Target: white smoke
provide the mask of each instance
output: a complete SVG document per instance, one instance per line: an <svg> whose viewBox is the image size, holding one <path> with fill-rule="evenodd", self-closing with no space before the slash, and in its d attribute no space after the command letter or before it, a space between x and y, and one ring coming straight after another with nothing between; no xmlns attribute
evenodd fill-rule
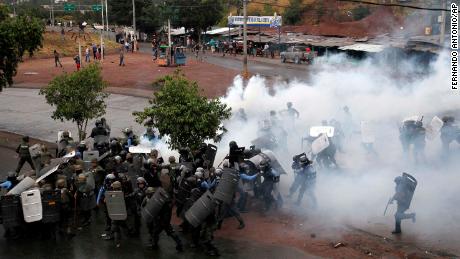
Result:
<svg viewBox="0 0 460 259"><path fill-rule="evenodd" d="M372 229L374 224L384 224L384 231L391 231L395 205L389 208L386 218L382 216L387 200L394 192L394 178L404 172L414 175L419 181L410 210L418 212L418 224L403 223L403 228L420 236L434 235L438 236L448 229L454 233L448 226L452 225L454 229L459 230L460 209L452 209L460 200L460 179L457 175L458 163L443 164L440 159L440 144L439 137L432 141L427 140L426 150L427 162L423 164L415 164L412 158L404 157L399 140L398 126L404 118L414 115L424 115L424 126L435 116L460 114L460 104L457 93L451 91L449 85L449 70L448 55L444 53L426 69L421 69L418 63L411 60L394 63L371 58L358 62L353 62L342 55L337 55L320 60L319 64L309 69L315 72L308 82L293 81L289 83L277 82L270 86L262 76L254 76L246 84L238 76L222 100L236 111L243 107L248 117L248 122L242 122L234 118L225 124L228 130L219 146L219 157L216 161L223 157L228 149L228 141L235 140L241 146L248 147L257 136L257 122L268 118L270 110L280 111L286 108L286 103L291 101L300 114L300 119L295 122L295 127L285 127L289 135L287 151L278 152L278 158L288 170L293 155L309 150L301 149L301 138L306 137L310 126L320 125L322 120L336 119L343 125L347 123L353 126L353 135L345 141L345 153L338 153L338 162L344 169L339 173L329 173L319 170L316 192L320 208L314 214L341 222L351 222L359 227ZM369 121L376 127L375 146L378 157L368 156L361 146L360 121ZM292 171L291 175L281 177L282 194L286 195L293 180ZM343 106L349 106L352 116L352 121L344 121ZM460 230L453 234L455 240L460 240ZM454 152L458 152L458 145L454 144Z"/></svg>

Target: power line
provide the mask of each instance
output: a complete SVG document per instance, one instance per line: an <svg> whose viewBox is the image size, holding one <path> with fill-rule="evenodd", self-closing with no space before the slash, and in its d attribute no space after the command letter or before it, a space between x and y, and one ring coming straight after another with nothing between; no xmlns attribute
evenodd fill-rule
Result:
<svg viewBox="0 0 460 259"><path fill-rule="evenodd" d="M364 4L381 6L398 7L416 9L422 10L439 11L446 11L450 12L451 10L450 9L438 8L425 7L410 5L395 4L385 3L376 3L367 1L359 0L337 0L335 1L342 2L348 2ZM272 3L255 1L251 1L251 3L258 4L268 5L273 7L277 7L286 8L290 6L288 5L283 5ZM307 6L311 6L311 4L299 4L305 7Z"/></svg>
<svg viewBox="0 0 460 259"><path fill-rule="evenodd" d="M438 11L446 11L450 12L451 11L450 9L438 8L425 7L410 5L406 5L387 3L376 3L367 1L357 0L338 0L336 1L343 2L349 2L365 4L374 5L386 6L395 7L399 7L415 9L423 10Z"/></svg>

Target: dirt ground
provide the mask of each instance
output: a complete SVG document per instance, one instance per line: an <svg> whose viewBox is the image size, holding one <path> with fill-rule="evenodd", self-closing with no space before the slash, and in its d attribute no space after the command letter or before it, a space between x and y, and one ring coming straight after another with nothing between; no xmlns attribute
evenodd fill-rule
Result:
<svg viewBox="0 0 460 259"><path fill-rule="evenodd" d="M108 55L104 61L103 66L103 77L109 84L109 92L139 96L149 97L153 91L151 84L155 79L171 73L177 69L176 67L159 67L152 59L151 55L140 53L127 53L125 56L125 67L119 67L119 55ZM203 90L203 94L208 97L214 97L223 95L231 84L239 71L223 68L204 62L198 61L193 57L187 59L187 65L180 68L190 80L197 81L199 85ZM76 67L72 58L68 57L61 60L63 68L55 67L54 59L30 59L19 65L18 72L14 80L14 85L20 87L39 88L45 86L54 77L62 73L76 71Z"/></svg>

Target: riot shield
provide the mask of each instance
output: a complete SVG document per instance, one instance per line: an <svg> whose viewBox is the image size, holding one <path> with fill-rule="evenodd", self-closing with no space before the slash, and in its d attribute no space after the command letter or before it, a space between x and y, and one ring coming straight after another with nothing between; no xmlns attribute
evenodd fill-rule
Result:
<svg viewBox="0 0 460 259"><path fill-rule="evenodd" d="M36 144L30 147L29 148L29 152L32 158L39 156L41 152L41 148L40 144Z"/></svg>
<svg viewBox="0 0 460 259"><path fill-rule="evenodd" d="M150 153L154 148L154 147L138 145L136 146L130 146L129 148L129 152L133 154L150 154Z"/></svg>
<svg viewBox="0 0 460 259"><path fill-rule="evenodd" d="M253 157L248 160L251 162L258 168L261 161L264 159L269 161L272 168L281 174L287 174L287 173L278 161L275 156L273 152L269 150L264 150L264 151Z"/></svg>
<svg viewBox="0 0 460 259"><path fill-rule="evenodd" d="M314 126L310 128L309 134L310 136L315 138L323 134L327 135L327 137L333 137L334 135L334 131L335 131L334 127L330 126Z"/></svg>
<svg viewBox="0 0 460 259"><path fill-rule="evenodd" d="M222 176L218 184L214 193L214 195L215 199L219 200L227 204L230 204L233 199L236 189L238 186L239 179L239 175L237 171L235 169L229 168L224 168L222 171Z"/></svg>
<svg viewBox="0 0 460 259"><path fill-rule="evenodd" d="M127 214L126 205L123 192L121 191L107 191L105 195L106 199L106 203L107 209L110 219L115 220L126 220L127 218Z"/></svg>
<svg viewBox="0 0 460 259"><path fill-rule="evenodd" d="M189 210L186 211L185 215L185 219L194 227L198 227L214 210L216 206L216 203L212 193L209 190L203 194L192 206Z"/></svg>
<svg viewBox="0 0 460 259"><path fill-rule="evenodd" d="M6 196L1 196L0 200L1 204L1 214L4 227L7 228L20 226L23 221L22 210L21 206L20 197L19 195L4 195Z"/></svg>
<svg viewBox="0 0 460 259"><path fill-rule="evenodd" d="M29 148L29 152L31 156L33 162L36 169L36 172L37 174L40 169L41 165L41 159L40 155L41 153L41 148L40 144L36 144L30 147Z"/></svg>
<svg viewBox="0 0 460 259"><path fill-rule="evenodd" d="M42 220L43 223L56 223L60 221L60 206L61 194L59 190L55 190L57 191L43 191L42 198L43 217Z"/></svg>
<svg viewBox="0 0 460 259"><path fill-rule="evenodd" d="M217 152L217 147L215 145L209 144L207 145L206 154L206 158L209 162L209 167L213 167L215 159Z"/></svg>
<svg viewBox="0 0 460 259"><path fill-rule="evenodd" d="M319 154L321 152L326 149L330 145L329 140L326 134L323 134L313 141L311 146L312 154L315 155Z"/></svg>
<svg viewBox="0 0 460 259"><path fill-rule="evenodd" d="M417 184L417 180L411 175L406 173L403 173L402 176L402 183L404 186L405 193L407 198L407 206L409 207L411 203Z"/></svg>
<svg viewBox="0 0 460 259"><path fill-rule="evenodd" d="M152 197L148 201L141 213L142 217L147 224L151 223L158 215L166 202L168 202L171 198L169 194L162 188L160 186L155 192Z"/></svg>
<svg viewBox="0 0 460 259"><path fill-rule="evenodd" d="M91 160L95 158L98 159L99 157L99 151L84 151L83 154L83 161L87 162L85 161L91 162Z"/></svg>
<svg viewBox="0 0 460 259"><path fill-rule="evenodd" d="M83 152L83 156L84 166L87 171L90 167L91 165L91 160L95 158L98 159L99 157L99 151L95 150L97 151L85 151Z"/></svg>
<svg viewBox="0 0 460 259"><path fill-rule="evenodd" d="M436 138L440 133L442 126L443 128L444 123L439 117L435 116L434 116L430 123L426 128L426 138L430 140L432 140Z"/></svg>
<svg viewBox="0 0 460 259"><path fill-rule="evenodd" d="M58 164L54 166L49 165L51 166L46 167L41 170L40 171L38 176L40 177L35 181L38 183L42 180L46 178L48 176L52 174L57 171L60 165L61 164Z"/></svg>
<svg viewBox="0 0 460 259"><path fill-rule="evenodd" d="M29 223L39 221L42 219L43 215L41 196L39 189L33 189L31 190L25 191L21 193L21 200L23 212L23 214L25 222Z"/></svg>
<svg viewBox="0 0 460 259"><path fill-rule="evenodd" d="M33 179L29 177L26 177L20 182L12 189L6 194L9 195L18 195L25 191L34 186L36 181Z"/></svg>
<svg viewBox="0 0 460 259"><path fill-rule="evenodd" d="M375 131L370 122L366 121L361 121L361 139L362 143L369 144L371 144L375 142Z"/></svg>

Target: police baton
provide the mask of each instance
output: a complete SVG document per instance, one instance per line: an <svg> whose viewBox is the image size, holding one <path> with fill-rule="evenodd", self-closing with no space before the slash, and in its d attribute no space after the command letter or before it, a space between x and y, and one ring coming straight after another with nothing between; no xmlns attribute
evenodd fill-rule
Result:
<svg viewBox="0 0 460 259"><path fill-rule="evenodd" d="M385 216L387 210L389 205L392 203L393 199L393 197L391 197L388 202L384 211L383 217L384 216Z"/></svg>

